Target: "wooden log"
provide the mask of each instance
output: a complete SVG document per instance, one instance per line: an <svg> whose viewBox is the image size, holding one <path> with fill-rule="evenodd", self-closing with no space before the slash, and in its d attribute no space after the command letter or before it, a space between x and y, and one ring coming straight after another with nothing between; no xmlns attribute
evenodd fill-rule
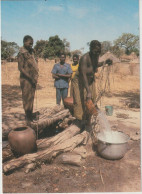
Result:
<svg viewBox="0 0 142 194"><path fill-rule="evenodd" d="M59 142L61 143L67 139L69 139L74 136L78 134L79 132L80 134L80 128L75 125L71 125L71 126L65 129L65 130L53 137L49 138L40 139L36 141L37 145L38 152L40 150L47 149L47 148L55 145L59 143ZM2 153L3 161L3 162L7 161L11 159L15 158L11 150L9 145L7 146L3 149L3 155Z"/></svg>
<svg viewBox="0 0 142 194"><path fill-rule="evenodd" d="M55 159L55 163L69 164L70 165L81 166L83 162L83 158L84 160L87 156L87 154L86 147L82 145L82 146L77 147L71 152L64 153L60 155Z"/></svg>
<svg viewBox="0 0 142 194"><path fill-rule="evenodd" d="M41 134L43 130L43 127L45 127L45 128L58 121L62 119L62 121L65 117L70 115L69 111L68 109L64 109L64 106L55 105L55 106L51 108L47 107L45 108L41 108L38 112L38 122L36 121L32 122L31 124L36 131L37 127L37 122L39 126L39 132L41 128ZM24 114L16 113L10 113L12 114L3 115L2 118L2 140L7 140L9 132L15 128L23 126L23 125L26 126L27 124L25 120L25 116ZM36 115L36 113L33 113L33 115Z"/></svg>
<svg viewBox="0 0 142 194"><path fill-rule="evenodd" d="M17 169L19 169L23 167L28 165L29 164L34 163L36 167L38 164L38 166L43 163L51 163L57 155L58 155L65 152L69 152L73 151L76 147L80 145L85 144L86 140L86 138L88 135L86 131L83 132L83 133L76 135L69 139L64 140L66 141L60 142L59 140L58 144L56 144L52 146L51 147L44 150L40 151L36 153L30 154L25 155L16 159L14 159L10 161L3 164L3 171L6 175L6 173L11 173Z"/></svg>
<svg viewBox="0 0 142 194"><path fill-rule="evenodd" d="M2 162L5 162L14 158L14 155L12 151L11 152L11 148L9 144L7 146L2 149Z"/></svg>
<svg viewBox="0 0 142 194"><path fill-rule="evenodd" d="M82 157L80 155L73 153L63 153L65 154L60 155L57 159L55 163L69 164L70 165L81 166L82 162Z"/></svg>
<svg viewBox="0 0 142 194"><path fill-rule="evenodd" d="M76 147L73 151L72 153L75 154L82 156L80 157L84 159L87 157L87 153L86 148L82 145L83 146Z"/></svg>
<svg viewBox="0 0 142 194"><path fill-rule="evenodd" d="M64 110L63 110L49 117L49 116L41 120L40 119L34 122L32 122L28 125L36 131L38 130L38 134L39 133L41 134L44 130L44 129L48 127L54 123L55 123L60 120L65 118L65 117L70 115L70 113L68 109Z"/></svg>
<svg viewBox="0 0 142 194"><path fill-rule="evenodd" d="M65 117L62 121L58 123L59 127L65 129L66 128L73 123L73 122L76 118L71 115L68 116L70 117Z"/></svg>
<svg viewBox="0 0 142 194"><path fill-rule="evenodd" d="M42 150L56 145L60 144L76 135L80 133L80 128L75 125L72 125L70 126L60 133L55 136L51 138L46 138L41 140L37 140L37 144L38 150Z"/></svg>

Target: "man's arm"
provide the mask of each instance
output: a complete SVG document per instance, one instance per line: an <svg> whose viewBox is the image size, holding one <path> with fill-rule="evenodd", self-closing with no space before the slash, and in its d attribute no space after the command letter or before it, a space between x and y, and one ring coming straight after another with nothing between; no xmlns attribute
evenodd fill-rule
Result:
<svg viewBox="0 0 142 194"><path fill-rule="evenodd" d="M55 79L59 79L59 76L56 74L52 73L52 77Z"/></svg>
<svg viewBox="0 0 142 194"><path fill-rule="evenodd" d="M112 65L113 63L113 61L112 60L108 58L106 61L100 62L98 63L97 67L100 67L104 65L105 64Z"/></svg>
<svg viewBox="0 0 142 194"><path fill-rule="evenodd" d="M51 72L52 74L53 79L59 79L60 78L57 74L57 64L55 64Z"/></svg>
<svg viewBox="0 0 142 194"><path fill-rule="evenodd" d="M99 67L103 66L104 62L105 61L101 62L98 62L97 68L98 67Z"/></svg>
<svg viewBox="0 0 142 194"><path fill-rule="evenodd" d="M87 76L86 74L87 70L87 57L86 56L82 58L81 58L80 62L79 66L80 64L80 71L83 77L84 83L87 93L87 100L90 100L92 95L91 94L89 87Z"/></svg>
<svg viewBox="0 0 142 194"><path fill-rule="evenodd" d="M64 78L70 78L72 74L55 74L58 76Z"/></svg>
<svg viewBox="0 0 142 194"><path fill-rule="evenodd" d="M71 78L72 74L72 70L69 64L68 63L67 70L66 74L56 74L60 77L63 78L67 78L67 79Z"/></svg>

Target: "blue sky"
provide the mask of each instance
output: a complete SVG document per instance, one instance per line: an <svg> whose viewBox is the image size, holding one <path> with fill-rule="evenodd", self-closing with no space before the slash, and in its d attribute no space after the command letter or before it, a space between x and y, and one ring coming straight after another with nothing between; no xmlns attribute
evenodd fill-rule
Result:
<svg viewBox="0 0 142 194"><path fill-rule="evenodd" d="M48 40L50 36L58 35L61 39L65 38L69 41L71 46L71 50L83 48L85 53L88 49L87 43L95 39L101 41L106 41L104 40L112 41L116 39L123 33L132 33L139 36L139 0L45 0L16 0L2 1L1 3L1 21L2 19L1 28L1 35L3 40L12 41L16 42L20 46L22 46L22 41L24 36L28 34L34 38L34 42L41 39Z"/></svg>

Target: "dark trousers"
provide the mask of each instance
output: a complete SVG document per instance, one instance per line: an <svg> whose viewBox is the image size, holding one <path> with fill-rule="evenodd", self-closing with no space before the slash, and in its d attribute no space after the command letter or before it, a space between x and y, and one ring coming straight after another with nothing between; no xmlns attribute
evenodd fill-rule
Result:
<svg viewBox="0 0 142 194"><path fill-rule="evenodd" d="M61 98L64 104L64 100L68 95L68 88L56 88L56 103L60 105L61 102Z"/></svg>

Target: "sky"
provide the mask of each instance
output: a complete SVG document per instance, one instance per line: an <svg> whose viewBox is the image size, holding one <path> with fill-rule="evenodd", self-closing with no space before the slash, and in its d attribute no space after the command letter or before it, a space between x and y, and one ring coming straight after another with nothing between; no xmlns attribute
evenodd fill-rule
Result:
<svg viewBox="0 0 142 194"><path fill-rule="evenodd" d="M131 33L139 36L139 0L8 0L2 0L1 5L1 34L2 40L10 41L11 42L15 42L21 47L23 43L23 37L26 35L32 35L35 44L37 40L48 40L50 36L58 35L62 40L65 38L70 42L71 50L82 49L83 52L87 52L89 48L86 44L92 40L106 41L110 41L112 42L124 33Z"/></svg>

